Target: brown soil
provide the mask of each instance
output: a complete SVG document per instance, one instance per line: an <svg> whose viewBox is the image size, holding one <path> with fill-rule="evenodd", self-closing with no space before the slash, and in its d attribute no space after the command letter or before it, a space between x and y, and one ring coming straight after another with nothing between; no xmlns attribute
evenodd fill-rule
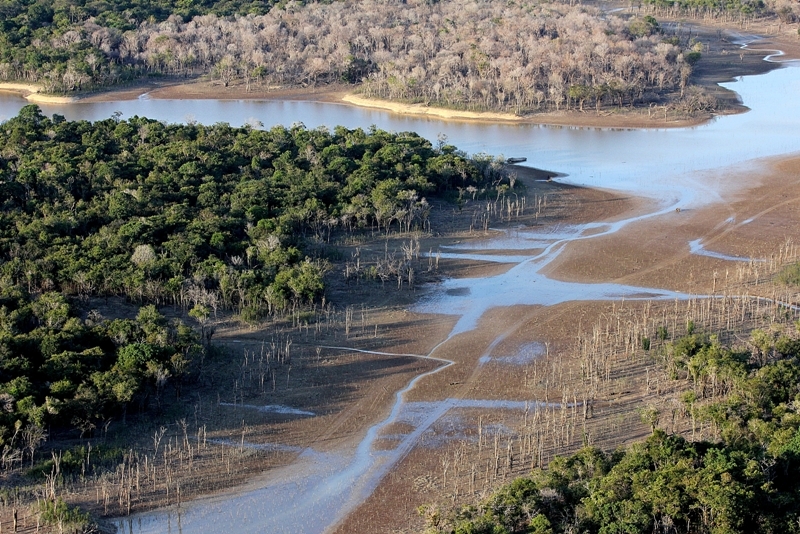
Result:
<svg viewBox="0 0 800 534"><path fill-rule="evenodd" d="M713 288L715 273L718 279L730 276L736 267L729 261L690 254L688 243L699 238L707 250L726 255L760 259L767 258L789 239L794 237L800 224L800 158L765 161L763 173L754 176L752 171L720 171L720 175L734 190L719 202L701 209L684 210L631 225L614 235L582 242L580 246L570 246L549 268L549 274L559 279L582 281L613 281L706 294Z"/></svg>
<svg viewBox="0 0 800 534"><path fill-rule="evenodd" d="M226 359L211 360L196 396L174 418L199 416L207 432L208 444L172 462L183 499L239 486L268 469L292 462L293 453L260 453L237 444L279 443L330 450L355 445L370 426L384 418L398 389L436 364L404 356L377 356L320 347L342 345L392 353L427 354L451 330L454 318L414 314L405 308L419 297L419 288L395 290L392 282L344 281L339 265L329 279L330 299L338 305L339 316L319 328L273 325L250 329L220 321L213 341L228 349ZM735 276L731 262L689 254L687 242L701 237L708 250L731 255L765 257L800 229L800 158L766 161L758 175L731 172L723 178L739 185L720 203L701 209L678 212L630 226L616 234L571 245L550 267L550 275L561 279L585 281L614 280L634 284L708 293L724 278ZM517 307L490 310L475 330L456 337L434 355L456 361L455 365L420 382L409 394L409 400L439 400L443 398L530 399L559 401L580 395L581 364L570 353L578 333L587 331L602 318L619 312L619 303L575 302L552 307ZM455 454L452 421L444 421L431 430L445 441L426 438L383 480L374 494L339 526L338 532L397 532L418 527L415 508L451 494L442 470L442 453ZM553 172L518 168L519 178L527 187L528 209L521 216L491 224L543 225L619 219L644 210L643 200L600 190L591 190L545 181ZM594 408L597 420L612 421L612 431L586 425L583 429L609 448L636 439L649 432L634 415L646 396L637 393L643 381L643 368L617 384L614 399ZM478 222L486 201L468 200L460 211L451 204L435 204L431 222L438 235L418 236L422 252L456 240L483 238L488 234ZM94 100L132 98L146 91L156 98L244 98L241 93L206 82L187 84L160 81L90 98ZM280 366L281 376L267 378L267 388L259 385L253 365L265 344L292 335L292 366ZM463 277L484 276L507 269L509 265L443 260L428 272L420 259L420 285L443 276ZM521 414L501 411L461 410L467 434L457 439L475 440L477 429L522 426ZM341 244L346 259L358 251L365 263L396 249L414 236L365 237L360 243ZM535 365L516 367L490 363L478 366L481 355L509 354L531 341L546 344L547 354ZM494 446L488 442L475 462L487 489L508 477L525 472L537 462L532 461L489 474L489 450ZM755 54L736 55L732 64L719 59L714 76L700 68L697 76L716 80L742 73L734 60L748 72L763 66ZM248 98L288 98L336 101L343 89L325 90L246 93ZM289 417L221 404L283 404L318 414L315 418ZM176 502L159 485L135 499L132 512ZM68 495L68 500L104 514L93 487ZM146 453L153 427L143 422L129 429L129 438ZM588 125L628 126L615 117L593 117ZM581 443L580 432L553 449L563 454ZM355 312L349 335L345 333L341 314L349 305ZM230 368L230 360L243 362L250 380L233 385L243 374ZM796 54L800 48L787 46L787 36L777 36L777 45ZM178 428L170 421L170 433L178 449ZM10 510L0 512L0 524L7 526ZM547 200L540 210L535 209L539 198ZM211 440L227 440L228 445L214 445ZM500 335L504 341L491 346ZM470 477L461 471L462 482Z"/></svg>
<svg viewBox="0 0 800 534"><path fill-rule="evenodd" d="M550 267L550 276L577 281L614 281L700 293L725 292L737 286L744 264L689 254L688 241L702 237L706 249L725 254L759 258L769 257L800 229L800 157L764 161L762 173L725 173L724 180L738 186L720 202L697 210L686 210L633 225L611 236L575 243ZM628 323L643 315L667 317L674 306L678 328L694 304L663 304L588 302L573 302L551 307L517 307L490 310L473 331L458 336L437 351L438 356L454 360L457 364L420 382L409 394L409 400L436 400L451 398L567 400L580 402L586 363L578 358L574 339L605 320L613 326L616 316L629 317ZM475 445L478 427L526 428L519 413L494 410L460 410L447 416L425 436L439 436L434 445L426 445L426 437L384 480L372 496L341 525L336 532L417 532L422 526L416 508L427 503L475 502L482 494L511 477L525 474L537 461L505 469L494 472L491 439L480 454ZM668 395L676 386L657 374L651 362L623 357L613 375L616 382L593 407L593 414L583 428L593 442L608 449L643 438L649 431L640 420L636 410L652 402L662 403L662 411L672 410L671 430L688 428L676 426L674 402ZM480 356L511 354L532 341L544 344L547 352L531 365L513 366L496 363L478 364ZM581 437L568 436L568 440L551 452L566 454L580 446ZM774 291L771 286L749 285L745 294ZM510 449L523 458L524 443L511 441ZM502 458L509 439L500 437ZM770 264L753 264L768 274ZM637 209L637 202L628 202L625 209ZM451 425L457 424L461 430L454 433ZM452 482L445 486L446 471ZM477 476L476 489L469 489ZM549 372L551 379L541 380Z"/></svg>

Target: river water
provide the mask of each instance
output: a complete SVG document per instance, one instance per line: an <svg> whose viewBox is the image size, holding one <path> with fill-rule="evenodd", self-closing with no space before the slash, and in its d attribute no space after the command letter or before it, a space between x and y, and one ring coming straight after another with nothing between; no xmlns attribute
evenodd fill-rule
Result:
<svg viewBox="0 0 800 534"><path fill-rule="evenodd" d="M512 268L502 275L479 279L449 280L430 290L416 308L420 311L457 314L460 318L451 336L475 327L480 316L492 306L519 304L551 305L575 299L670 299L687 297L670 291L613 284L575 284L548 279L539 272L571 241L612 233L637 220L673 210L714 202L728 186L724 179L725 169L755 169L757 159L800 152L800 69L790 65L760 76L743 77L725 86L736 91L751 112L718 118L707 124L691 128L642 130L560 127L513 124L485 124L405 117L342 105L290 101L173 101L144 98L128 101L40 106L45 114L59 113L70 119L102 120L119 111L124 119L137 114L173 123L194 120L206 124L225 122L235 126L257 121L267 126L302 122L308 127L344 125L351 128L375 126L392 131L415 131L433 141L443 133L453 145L470 153L484 152L509 157L527 157L529 165L566 174L560 181L622 191L654 199L651 212L628 220L535 231L523 229L508 231L488 244L472 244L444 250L443 254L512 263ZM181 510L158 511L118 520L119 531L131 534L174 532L255 532L317 533L327 531L372 492L385 474L402 458L435 422L457 407L479 407L512 410L537 409L534 401L489 401L478 399L451 399L430 403L405 403L402 395L423 377L418 377L398 394L389 418L371 428L355 450L325 453L305 448L294 463L269 473L256 489L185 503ZM376 451L372 446L384 427L393 422L405 422L412 430L396 438L396 448ZM13 116L28 102L13 95L0 93L0 120ZM699 240L685 245L694 252L713 255ZM516 251L514 255L485 255L480 249ZM511 362L530 355L503 356ZM419 357L436 359L435 350ZM481 363L493 357L488 350ZM734 261L741 258L713 256Z"/></svg>
<svg viewBox="0 0 800 534"><path fill-rule="evenodd" d="M375 126L390 131L414 131L435 142L439 134L445 134L451 144L470 153L484 152L509 157L527 157L530 165L567 174L565 181L576 184L623 190L668 201L681 201L684 205L712 200L716 197L715 185L703 183L697 173L745 163L749 160L800 151L800 140L796 128L800 112L800 78L796 68L782 68L762 76L744 77L725 86L737 91L752 112L719 118L703 126L681 129L626 130L602 128L551 127L519 124L484 124L406 117L344 105L293 101L205 100L160 100L144 97L137 100L98 103L40 104L44 114L60 113L70 119L100 120L120 111L123 118L139 115L174 123L195 120L204 124L226 122L236 127L257 120L267 127L278 124L290 125L299 121L310 127L343 125L350 128ZM0 120L14 116L27 101L7 93L0 93Z"/></svg>

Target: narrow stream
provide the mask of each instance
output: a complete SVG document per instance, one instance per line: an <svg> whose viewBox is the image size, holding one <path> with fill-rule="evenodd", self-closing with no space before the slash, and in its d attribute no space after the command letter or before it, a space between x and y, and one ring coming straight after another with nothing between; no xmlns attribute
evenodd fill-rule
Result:
<svg viewBox="0 0 800 534"><path fill-rule="evenodd" d="M131 534L175 532L245 532L318 533L331 529L373 491L383 476L415 446L430 427L452 409L482 407L524 411L542 406L534 401L490 401L479 399L451 399L430 403L404 403L404 394L420 380L453 364L436 357L436 349L456 335L474 328L485 311L493 307L526 304L550 305L573 300L640 299L682 299L689 295L657 289L607 283L593 284L568 283L549 279L540 273L571 242L614 233L626 225L675 210L714 202L731 185L725 182L725 169L756 169L761 158L800 152L800 69L789 66L757 77L745 77L725 86L736 90L752 112L719 118L706 125L686 129L629 130L462 123L394 116L386 113L334 104L268 101L170 101L146 99L97 104L41 105L44 114L60 113L71 119L104 119L121 110L123 117L142 115L174 123L190 119L205 123L224 121L237 125L256 120L268 125L303 122L310 127L341 125L415 131L432 140L444 132L452 143L465 151L527 157L531 165L566 173L565 182L622 191L653 199L653 212L621 221L532 230L509 230L490 242L477 242L447 249L442 255L514 264L505 274L477 279L448 280L430 291L414 309L425 312L454 314L460 317L449 337L423 358L439 360L441 367L413 379L397 396L388 418L369 429L356 449L328 454L305 448L293 464L269 472L256 489L184 503L179 513L171 508L117 520L119 531ZM387 425L397 421L407 422L414 430L393 437L397 444L389 450L376 450L373 446ZM0 94L0 120L14 115L27 102L14 95ZM702 237L686 246L697 254L715 254L702 248ZM253 406L247 409L279 411L283 408ZM495 357L489 350L480 360L481 364ZM296 417L314 417L306 411ZM742 260L718 255L720 259Z"/></svg>

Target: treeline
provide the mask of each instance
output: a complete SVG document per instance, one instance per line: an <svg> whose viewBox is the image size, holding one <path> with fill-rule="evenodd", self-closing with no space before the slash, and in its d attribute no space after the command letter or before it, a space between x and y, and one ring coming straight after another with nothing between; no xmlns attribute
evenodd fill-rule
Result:
<svg viewBox="0 0 800 534"><path fill-rule="evenodd" d="M0 276L34 294L53 290L78 297L118 295L140 302L234 310L250 317L279 312L314 301L322 295L326 261L303 247L328 241L332 232L426 228L430 207L425 197L461 188L507 187L502 166L487 156L470 161L450 145L434 146L414 133L391 134L380 130L316 129L275 127L267 131L226 126L170 125L139 117L124 122L113 118L93 123L44 117L36 106L25 106L18 116L0 125Z"/></svg>
<svg viewBox="0 0 800 534"><path fill-rule="evenodd" d="M133 32L144 22L163 21L172 16L190 20L194 17L209 14L225 17L237 14L265 15L274 3L266 1L239 0L166 2L155 0L128 0L111 2L75 0L54 3L44 0L6 0L0 3L0 80L23 80L42 84L47 91L69 91L112 85L144 75L143 66L120 61L119 50L126 36Z"/></svg>
<svg viewBox="0 0 800 534"><path fill-rule="evenodd" d="M154 16L143 18L143 7L99 9L101 5L53 7L38 0L28 6L22 2L5 2L0 43L0 79L33 82L52 92L67 92L108 85L151 74L187 76L210 73L227 84L235 80L266 85L295 86L344 82L363 85L368 96L424 102L457 108L506 110L519 113L573 106L623 105L659 101L667 92L684 89L697 56L676 38L664 37L654 18L629 20L585 6L526 3L487 3L474 0L391 3L372 1L280 5L263 14L252 14L255 4L242 4L232 18L216 3L193 11L180 1L165 20L165 6L152 6Z"/></svg>
<svg viewBox="0 0 800 534"><path fill-rule="evenodd" d="M729 21L737 19L733 18L738 16L740 20L745 20L760 16L774 14L778 16L783 23L793 23L800 20L800 5L790 0L728 0L645 0L644 4L650 6L660 13L665 13L671 15L687 15L695 17L707 17Z"/></svg>
<svg viewBox="0 0 800 534"><path fill-rule="evenodd" d="M423 507L429 532L480 533L647 532L674 533L797 532L800 519L800 415L797 404L800 393L800 341L796 333L774 330L755 330L750 339L751 351L738 351L722 345L716 338L695 333L676 340L660 356L675 380L689 380L690 386L683 396L683 409L691 419L713 425L716 441L690 441L680 435L668 435L658 427L660 411L652 407L641 410L642 419L653 426L653 435L646 441L612 453L589 447L569 457L554 459L546 469L536 469L531 476L513 481L479 504L443 514L437 507Z"/></svg>

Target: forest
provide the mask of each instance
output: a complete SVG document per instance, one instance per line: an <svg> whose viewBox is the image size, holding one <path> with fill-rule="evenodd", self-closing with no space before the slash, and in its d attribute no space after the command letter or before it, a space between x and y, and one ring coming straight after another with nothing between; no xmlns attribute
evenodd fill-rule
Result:
<svg viewBox="0 0 800 534"><path fill-rule="evenodd" d="M424 507L419 511L427 518L428 532L471 533L564 533L568 532L609 533L791 533L800 530L800 417L797 404L800 397L800 342L797 324L787 329L757 329L751 333L749 351L723 345L715 336L696 332L677 339L652 356L674 380L687 385L682 395L682 409L695 425L709 425L713 433L707 439L694 439L694 428L685 434L667 433L659 424L659 410L644 406L639 413L653 431L646 441L610 452L587 446L571 456L554 458L545 469L535 468L530 476L518 478L479 503L444 512L436 507Z"/></svg>
<svg viewBox="0 0 800 534"><path fill-rule="evenodd" d="M50 432L89 436L109 423L166 403L166 391L179 397L193 365L205 358L214 331L205 326L220 314L234 315L249 324L323 304L336 236L429 230L430 198L500 197L513 186L500 160L484 155L469 157L444 141L434 144L413 133L277 126L265 131L252 127L172 125L140 117L89 122L44 116L36 106L25 106L18 116L0 124L0 439L2 468L31 465ZM688 84L693 66L702 56L698 44L667 33L653 16L625 18L588 6L553 3L421 2L348 2L152 1L0 0L0 80L38 83L48 92L75 93L106 88L148 77L210 75L224 85L291 87L349 83L367 96L473 110L501 110L513 113L689 101L693 110L713 110L716 102ZM659 428L657 412L641 411L653 431L648 441L610 452L589 446L509 484L480 503L450 511L423 508L430 532L480 533L551 532L794 532L800 530L800 415L800 343L797 334L754 333L763 348L754 356L699 332L680 338L653 356L674 379L690 385L682 398L686 417L715 428L715 439L697 440ZM745 16L776 13L785 21L796 21L796 3L661 1L645 1L653 10ZM125 299L135 311L129 318L105 317L91 307L104 299ZM412 277L411 266L388 273L373 269L368 275L382 279ZM161 314L166 304L182 311L183 320Z"/></svg>
<svg viewBox="0 0 800 534"><path fill-rule="evenodd" d="M212 334L202 327L219 313L233 313L248 323L319 304L324 292L331 233L410 231L425 226L429 212L428 195L452 194L459 189L503 191L510 188L500 162L483 156L471 159L443 142L436 147L416 134L342 128L309 130L300 125L263 131L248 127L172 125L137 117L124 121L113 118L93 123L44 117L38 107L29 104L16 117L0 125L0 319L0 440L7 455L19 449L23 433L50 427L90 431L109 416L158 402L161 389L168 382L177 389L189 362L201 355ZM108 319L91 310L90 299L121 297L141 307L135 319ZM200 326L200 334L179 320L166 320L154 306L171 304L183 310ZM407 267L397 276L411 276ZM27 444L36 438L25 434Z"/></svg>
<svg viewBox="0 0 800 534"><path fill-rule="evenodd" d="M115 4L62 2L51 5L42 1L4 0L0 6L0 79L40 84L46 92L67 93L113 86L150 76L194 77L208 74L223 84L241 83L246 91L256 83L261 87L304 87L340 83L351 84L369 96L474 110L500 110L520 114L545 110L674 102L691 98L694 111L714 110L714 99L686 89L693 65L702 54L695 41L666 33L653 16L625 17L589 6L554 3L493 3L474 0L392 3L377 1L317 3L280 3L267 10L266 3L205 3L179 2L175 5L128 3ZM739 12L751 3L716 6L724 12ZM765 8L745 10L748 14L773 12Z"/></svg>

